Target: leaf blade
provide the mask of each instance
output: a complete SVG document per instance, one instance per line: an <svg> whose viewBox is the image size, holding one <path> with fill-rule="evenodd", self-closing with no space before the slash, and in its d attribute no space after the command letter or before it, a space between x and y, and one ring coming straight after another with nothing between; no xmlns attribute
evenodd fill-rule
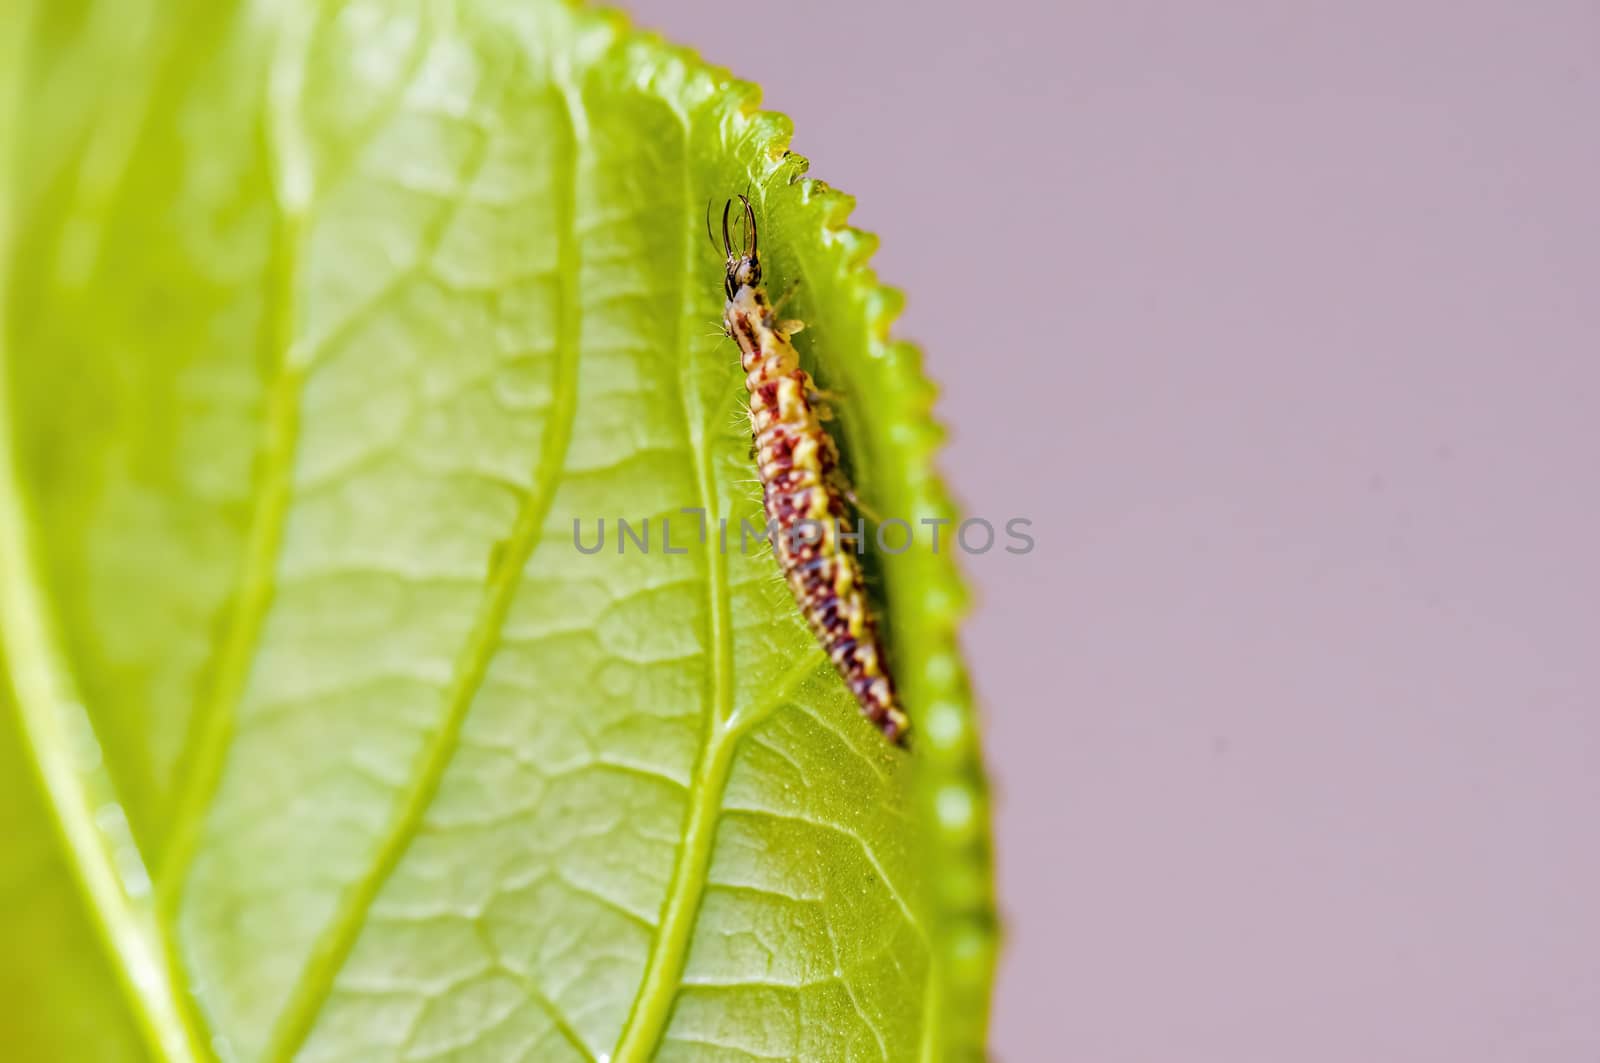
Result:
<svg viewBox="0 0 1600 1063"><path fill-rule="evenodd" d="M776 274L803 269L819 293L800 298L818 374L860 380L843 425L869 495L926 511L926 440L905 446L906 424L926 420L926 393L883 337L891 311L863 272L837 199L798 179L804 161L784 156L787 121L751 112L751 91L605 17L562 5L464 5L453 21L362 4L277 34L272 64L260 56L263 142L291 148L242 151L257 244L300 248L234 273L258 314L231 321L220 300L180 311L196 363L163 352L172 333L124 316L66 328L87 364L131 343L179 389L223 333L239 337L246 428L226 436L227 465L255 465L256 506L209 494L218 555L238 555L228 599L193 611L244 618L196 672L198 749L215 751L216 784L193 772L176 834L159 810L136 817L172 908L185 964L227 1056L384 1058L420 1050L496 1054L529 1043L557 1058L961 1057L929 1015L945 947L921 796L934 785L866 728L799 621L769 558L720 553L584 558L563 541L570 519L627 507L693 544L685 501L705 510L706 526L758 516L735 406L740 386L728 352L694 330L718 314L716 264L699 254L701 199L754 182ZM101 471L63 490L46 477L39 425L22 426L33 452L28 489L45 523L86 534L48 564L58 600L95 536L127 533L103 495L128 478L124 463L88 455ZM951 574L886 562L887 596L911 694L930 646L951 705ZM186 60L156 94L196 124L217 73L215 57ZM263 462L283 432L271 365L284 351L294 362L293 451ZM118 781L162 774L91 697L109 755L144 763ZM161 258L112 231L104 246L145 277ZM205 45L255 49L259 30L243 12ZM183 414L172 473L218 460L180 439L195 421ZM64 609L69 628L111 629L93 601ZM96 674L95 640L78 639L69 653L75 672ZM36 397L55 393L58 377L10 369ZM122 697L136 714L170 702L136 686ZM194 218L193 180L180 194L165 217ZM116 301L123 279L98 273L88 290ZM23 330L34 350L62 349L61 335ZM125 578L117 591L124 625L139 619ZM151 170L149 133L129 156ZM963 901L983 924L987 892ZM118 691L115 668L89 687ZM148 409L122 423L149 432Z"/></svg>

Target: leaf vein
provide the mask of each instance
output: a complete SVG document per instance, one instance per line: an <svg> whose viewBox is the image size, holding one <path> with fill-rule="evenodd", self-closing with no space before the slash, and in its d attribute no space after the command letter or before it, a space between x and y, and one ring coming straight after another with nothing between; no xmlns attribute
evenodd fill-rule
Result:
<svg viewBox="0 0 1600 1063"><path fill-rule="evenodd" d="M288 1059L303 1045L359 935L374 901L418 832L455 751L470 706L487 673L525 565L542 538L547 515L563 473L575 418L581 317L576 219L577 152L575 103L563 93L567 105L569 162L559 184L558 271L563 289L557 326L555 399L543 435L534 484L523 501L503 551L491 574L479 615L462 650L446 697L444 719L422 754L414 782L369 871L347 891L338 910L311 957L276 1026L267 1058Z"/></svg>
<svg viewBox="0 0 1600 1063"><path fill-rule="evenodd" d="M644 1063L654 1055L670 1017L704 891L719 818L721 800L741 732L729 727L732 716L732 650L731 594L723 551L703 551L707 559L708 635L710 674L704 725L704 741L691 778L683 834L644 971L612 1057L615 1063ZM719 520L711 451L706 438L710 418L721 415L723 404L717 404L714 411L691 412L686 372L679 375L679 401L689 442L694 452L698 502L708 528ZM687 313L693 302L691 284L695 273L693 251L696 246L686 225L680 253L684 264L672 350L682 352L685 370L692 370L695 359L684 348ZM684 165L683 212L688 213L692 200L689 167ZM690 130L686 120L682 129L687 149Z"/></svg>

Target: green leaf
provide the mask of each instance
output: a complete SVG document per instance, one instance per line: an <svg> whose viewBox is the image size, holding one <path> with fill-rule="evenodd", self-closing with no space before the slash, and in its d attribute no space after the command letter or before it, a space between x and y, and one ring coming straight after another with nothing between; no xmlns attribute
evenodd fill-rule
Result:
<svg viewBox="0 0 1600 1063"><path fill-rule="evenodd" d="M803 280L786 311L808 322L798 344L821 386L840 393L835 426L862 499L913 524L952 513L929 462L938 437L914 349L886 337L900 301L864 268L874 241L843 223L852 201L805 177L784 117L754 110L756 90L602 13L549 0L265 5L54 0L17 11L1 46L0 651L7 663L0 747L0 936L20 944L0 964L0 1046L26 1059L949 1060L980 1057L993 949L986 822L972 711L953 631L964 597L947 551L877 555L872 575L914 731L909 754L877 736L814 644L766 553L738 549L740 519L760 523L738 365L720 332L720 264L702 232L705 206L748 188L757 205L770 287ZM617 518L650 525L651 550L617 553ZM574 521L589 544L602 517L609 535L600 554L577 549Z"/></svg>

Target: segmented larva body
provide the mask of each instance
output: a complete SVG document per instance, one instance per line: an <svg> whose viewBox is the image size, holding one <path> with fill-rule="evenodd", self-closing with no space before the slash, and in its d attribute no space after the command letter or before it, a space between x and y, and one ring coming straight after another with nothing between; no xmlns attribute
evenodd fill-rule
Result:
<svg viewBox="0 0 1600 1063"><path fill-rule="evenodd" d="M760 282L753 209L744 201L747 246L736 256L728 239L727 210L724 214L724 247L729 256L724 325L739 347L749 395L749 413L765 510L774 533L772 547L801 612L866 716L891 741L900 742L909 726L887 668L855 552L840 541L839 529L847 523L836 447L814 409L815 388L788 336L796 324L779 322Z"/></svg>

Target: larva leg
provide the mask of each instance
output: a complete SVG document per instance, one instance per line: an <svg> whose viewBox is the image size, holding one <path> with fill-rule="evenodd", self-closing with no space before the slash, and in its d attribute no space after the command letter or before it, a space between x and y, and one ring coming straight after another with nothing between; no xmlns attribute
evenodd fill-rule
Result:
<svg viewBox="0 0 1600 1063"><path fill-rule="evenodd" d="M876 511L860 499L842 473L835 470L831 477L833 487L851 506L871 523L875 525L882 525L882 518Z"/></svg>
<svg viewBox="0 0 1600 1063"><path fill-rule="evenodd" d="M777 321L775 329L783 338L787 339L803 331L805 327L804 321L797 319L776 319L782 308L799 285L798 277L790 284L771 307L770 312L773 319Z"/></svg>
<svg viewBox="0 0 1600 1063"><path fill-rule="evenodd" d="M771 306L772 315L776 316L786 302L790 299L801 284L801 278L796 277L789 283ZM798 327L793 331L799 331Z"/></svg>
<svg viewBox="0 0 1600 1063"><path fill-rule="evenodd" d="M837 419L831 404L843 399L843 393L835 391L817 388L813 385L807 392L806 398L813 414L819 422L830 422Z"/></svg>
<svg viewBox="0 0 1600 1063"><path fill-rule="evenodd" d="M882 523L881 517L869 506L860 499L841 466L837 442L829 435L823 444L825 451L825 482L829 489L849 502L855 510L876 526Z"/></svg>

